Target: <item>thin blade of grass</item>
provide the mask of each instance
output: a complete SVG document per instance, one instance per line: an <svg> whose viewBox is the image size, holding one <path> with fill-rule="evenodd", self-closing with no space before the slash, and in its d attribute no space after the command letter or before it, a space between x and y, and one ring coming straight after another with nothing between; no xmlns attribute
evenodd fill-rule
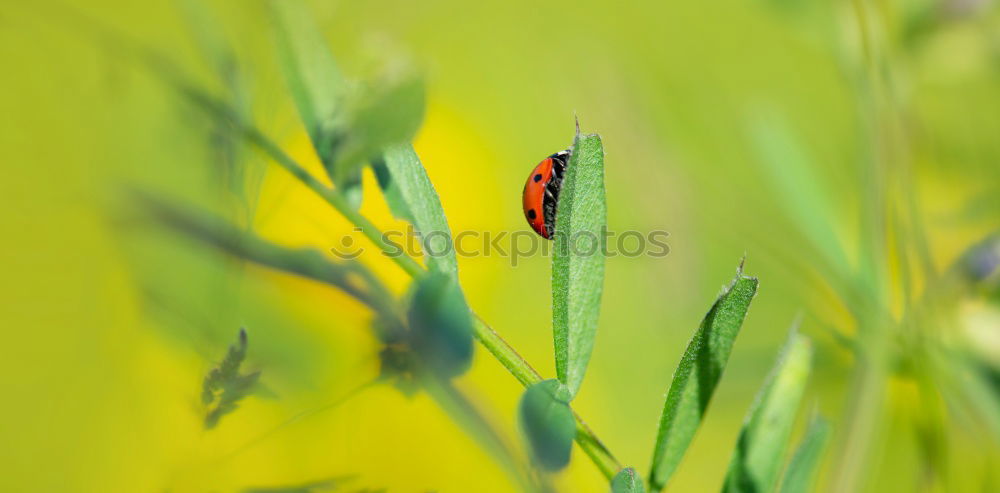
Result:
<svg viewBox="0 0 1000 493"><path fill-rule="evenodd" d="M812 485L815 479L830 432L829 422L820 417L814 418L794 454L785 472L780 489L781 493L804 493L812 490Z"/></svg>
<svg viewBox="0 0 1000 493"><path fill-rule="evenodd" d="M758 394L742 428L732 457L722 491L730 493L763 492L772 491L777 483L792 430L806 387L811 367L812 349L810 341L793 330L767 382Z"/></svg>
<svg viewBox="0 0 1000 493"><path fill-rule="evenodd" d="M736 277L718 298L706 315L688 345L674 374L665 402L660 421L649 480L652 491L659 491L665 486L680 462L699 426L730 355L733 343L739 331L758 286L758 279L743 275L742 263Z"/></svg>
<svg viewBox="0 0 1000 493"><path fill-rule="evenodd" d="M385 195L396 215L406 214L421 237L421 243L428 267L432 270L446 274L457 281L457 262L450 232L440 200L419 158L410 144L393 146L387 149L379 165L383 164L388 173L384 187L391 187L396 193Z"/></svg>
<svg viewBox="0 0 1000 493"><path fill-rule="evenodd" d="M641 478L633 468L629 467L621 470L614 478L611 483L611 489L612 493L645 493L645 489Z"/></svg>
<svg viewBox="0 0 1000 493"><path fill-rule="evenodd" d="M553 327L556 367L559 380L567 386L571 396L575 396L581 385L592 351L597 328L604 275L604 231L606 227L606 210L604 176L604 151L600 137L596 134L582 135L578 133L574 141L573 150L560 191L554 235L554 257L552 265Z"/></svg>

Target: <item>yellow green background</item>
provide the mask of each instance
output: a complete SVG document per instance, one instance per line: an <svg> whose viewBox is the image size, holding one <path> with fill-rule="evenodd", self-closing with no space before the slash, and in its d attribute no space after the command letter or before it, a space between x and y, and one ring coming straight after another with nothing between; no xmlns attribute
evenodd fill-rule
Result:
<svg viewBox="0 0 1000 493"><path fill-rule="evenodd" d="M452 492L509 491L515 487L492 460L424 394L408 398L389 386L374 386L339 405L264 434L300 411L319 408L373 378L379 367L367 310L338 291L256 267L242 267L137 224L120 189L136 182L225 211L230 206L215 176L205 119L111 43L94 36L93 21L164 52L211 88L218 86L176 2L38 2L5 2L0 11L0 163L2 298L0 305L0 491L235 491L356 474L349 488ZM803 233L769 170L788 163L762 163L750 129L762 121L780 122L807 153L809 185L830 199L828 223L853 266L857 264L862 197L871 153L870 103L853 70L865 62L851 2L763 1L678 2L490 1L383 1L309 2L344 72L362 78L387 64L406 64L424 75L428 92L426 118L414 144L442 200L452 230L513 231L526 229L519 200L524 178L541 158L570 145L575 113L585 131L600 132L605 145L609 228L669 231L667 258L609 258L595 351L575 407L621 461L646 473L665 391L688 338L743 256L762 284L703 425L671 484L670 491L712 491L720 486L741 421L796 316L816 345L815 371L803 412L829 416L835 428L830 460L836 457L855 362L831 331L851 336L855 325L828 283L820 249ZM967 247L1000 225L1000 17L991 2L882 1L870 6L890 60L891 95L907 121L907 156L934 265L945 270ZM913 379L893 372L888 379L864 486L866 491L987 491L998 486L1000 446L974 421L927 408ZM545 376L553 376L549 258L533 257L512 268L504 257L460 258L460 276L469 304ZM249 85L255 119L264 130L317 173L320 169L275 62L267 7L259 1L210 2L217 33L232 43ZM262 235L286 246L335 246L352 226L264 157L251 153L246 162L261 184L249 224ZM250 333L250 362L274 396L248 398L214 430L202 429L201 378L220 359L241 325ZM473 366L457 383L518 448L523 448L514 417L522 387L478 346ZM944 338L1000 362L997 305L968 299L954 313L959 331ZM928 481L926 458L913 428L941 412L951 416L938 425L947 438L944 475ZM606 491L601 473L575 448L571 465L553 479L563 491ZM397 227L366 170L363 212L385 229ZM401 293L409 280L394 264L369 253L362 259ZM890 268L892 310L903 313L903 284L925 291L923 280L906 281ZM831 482L827 464L819 485Z"/></svg>

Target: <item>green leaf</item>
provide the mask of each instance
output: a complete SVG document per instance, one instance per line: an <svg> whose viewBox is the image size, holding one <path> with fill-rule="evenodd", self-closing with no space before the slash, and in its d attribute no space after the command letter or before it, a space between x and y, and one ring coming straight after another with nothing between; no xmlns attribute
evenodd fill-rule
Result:
<svg viewBox="0 0 1000 493"><path fill-rule="evenodd" d="M793 329L770 377L759 393L749 413L741 431L729 467L723 488L725 492L739 493L746 492L770 492L776 486L796 416L806 388L811 366L812 348L808 339L800 335Z"/></svg>
<svg viewBox="0 0 1000 493"><path fill-rule="evenodd" d="M408 315L409 324L411 331L411 345L425 367L441 377L451 377L459 375L467 370L471 362L473 350L473 333L471 316L459 286L450 276L436 272L432 272L416 280Z"/></svg>
<svg viewBox="0 0 1000 493"><path fill-rule="evenodd" d="M520 420L534 458L542 468L552 471L559 470L568 465L576 428L574 416L568 404L571 397L568 389L557 380L544 380L527 388L521 399L519 407Z"/></svg>
<svg viewBox="0 0 1000 493"><path fill-rule="evenodd" d="M337 114L341 109L345 83L320 29L302 3L287 1L271 1L273 13L277 51L287 83L302 120L321 159L326 165L332 146L332 131Z"/></svg>
<svg viewBox="0 0 1000 493"><path fill-rule="evenodd" d="M704 318L695 334L689 343L674 374L666 399L660 422L651 469L650 483L652 491L658 491L664 487L678 465L699 426L728 360L732 347L758 286L758 279L742 275L742 263L736 277L715 302Z"/></svg>
<svg viewBox="0 0 1000 493"><path fill-rule="evenodd" d="M640 476L632 467L621 470L613 479L611 483L611 487L612 493L645 493L645 489Z"/></svg>
<svg viewBox="0 0 1000 493"><path fill-rule="evenodd" d="M336 150L335 181L359 170L366 163L376 158L389 146L408 143L413 139L423 120L425 101L425 92L423 83L420 78L410 75L382 83L358 95L348 109L347 131L342 143Z"/></svg>
<svg viewBox="0 0 1000 493"><path fill-rule="evenodd" d="M457 262L450 232L440 200L416 153L410 145L399 145L388 148L378 166L384 165L388 174L379 180L387 191L386 197L394 214L410 221L421 236L421 243L428 266L431 270L448 275L457 282Z"/></svg>
<svg viewBox="0 0 1000 493"><path fill-rule="evenodd" d="M376 178L390 211L395 218L404 220L414 225L415 220L403 195L399 185L393 178L391 173L386 165L384 157L378 157L372 161L372 168Z"/></svg>
<svg viewBox="0 0 1000 493"><path fill-rule="evenodd" d="M577 135L559 196L554 235L554 257L552 265L553 329L557 375L574 397L580 388L592 351L597 328L604 273L604 247L606 223L606 210L604 180L604 151L599 135Z"/></svg>
<svg viewBox="0 0 1000 493"><path fill-rule="evenodd" d="M336 151L344 137L344 97L347 90L346 83L313 16L299 1L271 1L274 22L277 53L290 91L301 118L319 158L336 186L355 208L360 204L360 170L339 173L336 169Z"/></svg>
<svg viewBox="0 0 1000 493"><path fill-rule="evenodd" d="M823 452L830 433L830 425L826 420L820 417L814 418L785 471L781 486L781 493L804 493L812 490L812 485L822 457Z"/></svg>

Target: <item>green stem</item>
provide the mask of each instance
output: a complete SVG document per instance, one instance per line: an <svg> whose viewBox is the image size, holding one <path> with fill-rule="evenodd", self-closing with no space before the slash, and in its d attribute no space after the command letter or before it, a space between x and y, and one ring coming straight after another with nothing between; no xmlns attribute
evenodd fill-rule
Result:
<svg viewBox="0 0 1000 493"><path fill-rule="evenodd" d="M610 481L622 469L622 465L615 458L607 448L594 434L583 420L574 411L574 415L577 425L575 440L578 445L591 460L604 476Z"/></svg>
<svg viewBox="0 0 1000 493"><path fill-rule="evenodd" d="M474 314L473 328L475 337L523 386L527 387L543 380L539 373L525 360L519 355L515 349L511 346L477 315Z"/></svg>
<svg viewBox="0 0 1000 493"><path fill-rule="evenodd" d="M451 382L432 375L425 375L421 378L422 386L436 403L475 440L488 453L493 455L510 476L516 479L522 491L544 491L541 487L533 483L531 476L517 461L512 451L489 421L479 412L468 398Z"/></svg>
<svg viewBox="0 0 1000 493"><path fill-rule="evenodd" d="M374 224L347 203L346 199L336 190L324 185L289 156L277 145L253 127L245 126L242 129L248 138L252 142L273 158L276 162L313 191L350 221L381 250L386 253L392 251L393 247ZM424 269L412 258L406 255L387 255L392 260L409 275L415 278L423 275Z"/></svg>
<svg viewBox="0 0 1000 493"><path fill-rule="evenodd" d="M836 492L852 492L860 489L869 471L873 444L878 438L877 424L883 405L889 356L891 331L895 329L889 314L889 301L886 250L886 216L889 200L886 195L891 183L888 173L882 169L889 166L893 157L886 119L880 117L888 105L881 76L879 38L874 35L873 16L866 0L853 0L852 5L858 28L865 62L860 75L862 104L866 127L871 136L872 150L867 159L871 175L866 177L862 231L862 252L857 283L859 292L865 293L866 309L859 320L856 368L849 395L852 396L847 408L841 445L829 489Z"/></svg>
<svg viewBox="0 0 1000 493"><path fill-rule="evenodd" d="M474 336L523 386L527 387L543 380L540 374L511 346L477 315L474 315ZM622 467L610 451L598 438L578 414L574 410L574 417L576 421L576 431L575 440L578 445L608 480L612 479Z"/></svg>

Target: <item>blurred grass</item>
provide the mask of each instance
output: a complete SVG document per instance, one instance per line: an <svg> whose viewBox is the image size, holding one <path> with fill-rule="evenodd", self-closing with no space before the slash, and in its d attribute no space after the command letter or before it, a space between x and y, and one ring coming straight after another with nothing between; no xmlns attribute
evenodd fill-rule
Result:
<svg viewBox="0 0 1000 493"><path fill-rule="evenodd" d="M825 219L854 266L865 167L873 165L858 88L845 71L859 56L852 17L841 4L793 2L653 3L506 2L498 5L390 1L311 4L345 72L369 75L384 61L406 56L427 72L428 111L415 143L454 230L524 228L518 199L526 169L568 137L574 109L587 127L599 130L607 147L608 223L613 229L668 229L671 254L665 259L608 258L600 327L587 378L574 404L625 464L646 465L665 385L706 302L731 271L732 259L749 252L754 273L766 281L702 427L671 485L675 492L718 488L741 421L783 337L784 322L804 308L803 331L816 340L815 380L808 392L838 431L853 358L823 327L853 334L856 324L816 260L820 251L777 195L746 128L747 116L764 104L789 124L834 215ZM378 373L368 316L349 298L304 282L185 250L170 238L146 238L138 245L122 245L107 220L108 192L121 182L142 182L225 213L230 205L218 187L217 150L204 142L212 127L145 73L85 38L63 3L9 4L0 15L0 59L9 70L0 83L0 149L4 149L0 255L4 260L2 389L4 396L0 490L197 491L305 483L315 478L357 474L350 487L468 491L488 483L507 491L502 472L425 397L408 400L388 389L373 389L340 407L295 424L230 460L219 458L294 413L323 404ZM942 272L972 244L997 227L1000 210L1000 89L994 34L999 22L995 1L961 14L938 15L909 42L891 45L894 99L902 102L911 174L934 268ZM865 489L976 491L996 485L997 435L981 432L987 416L961 409L936 422L923 413L941 392L891 365ZM458 259L468 302L546 375L553 375L548 316L548 260L533 257L514 270L500 257ZM244 73L255 120L314 172L321 171L279 75L262 2L211 3ZM290 247L335 245L350 226L272 165L267 167L250 225L263 236ZM187 20L174 5L101 0L70 5L170 54L209 87L225 87L192 40ZM921 340L946 342L947 354L914 360L943 381L976 387L970 397L995 404L987 384L935 369L976 364L977 352L997 343L971 334L994 334L996 306L960 296L958 312L946 308L924 319ZM198 384L242 324L255 329L249 356L279 400L248 399L211 434L201 432ZM482 354L459 384L512 435L521 387ZM590 491L602 478L586 460L574 460L555 482L570 491ZM148 318L138 278L154 278L171 308L161 319ZM926 456L911 421L941 428L944 457ZM885 3L889 33L901 31L911 7L931 2ZM399 225L380 200L366 200L361 209L381 225ZM407 281L397 267L365 259L399 293ZM918 297L929 282L915 274L911 288ZM891 275L892 291L901 293L900 276Z"/></svg>

